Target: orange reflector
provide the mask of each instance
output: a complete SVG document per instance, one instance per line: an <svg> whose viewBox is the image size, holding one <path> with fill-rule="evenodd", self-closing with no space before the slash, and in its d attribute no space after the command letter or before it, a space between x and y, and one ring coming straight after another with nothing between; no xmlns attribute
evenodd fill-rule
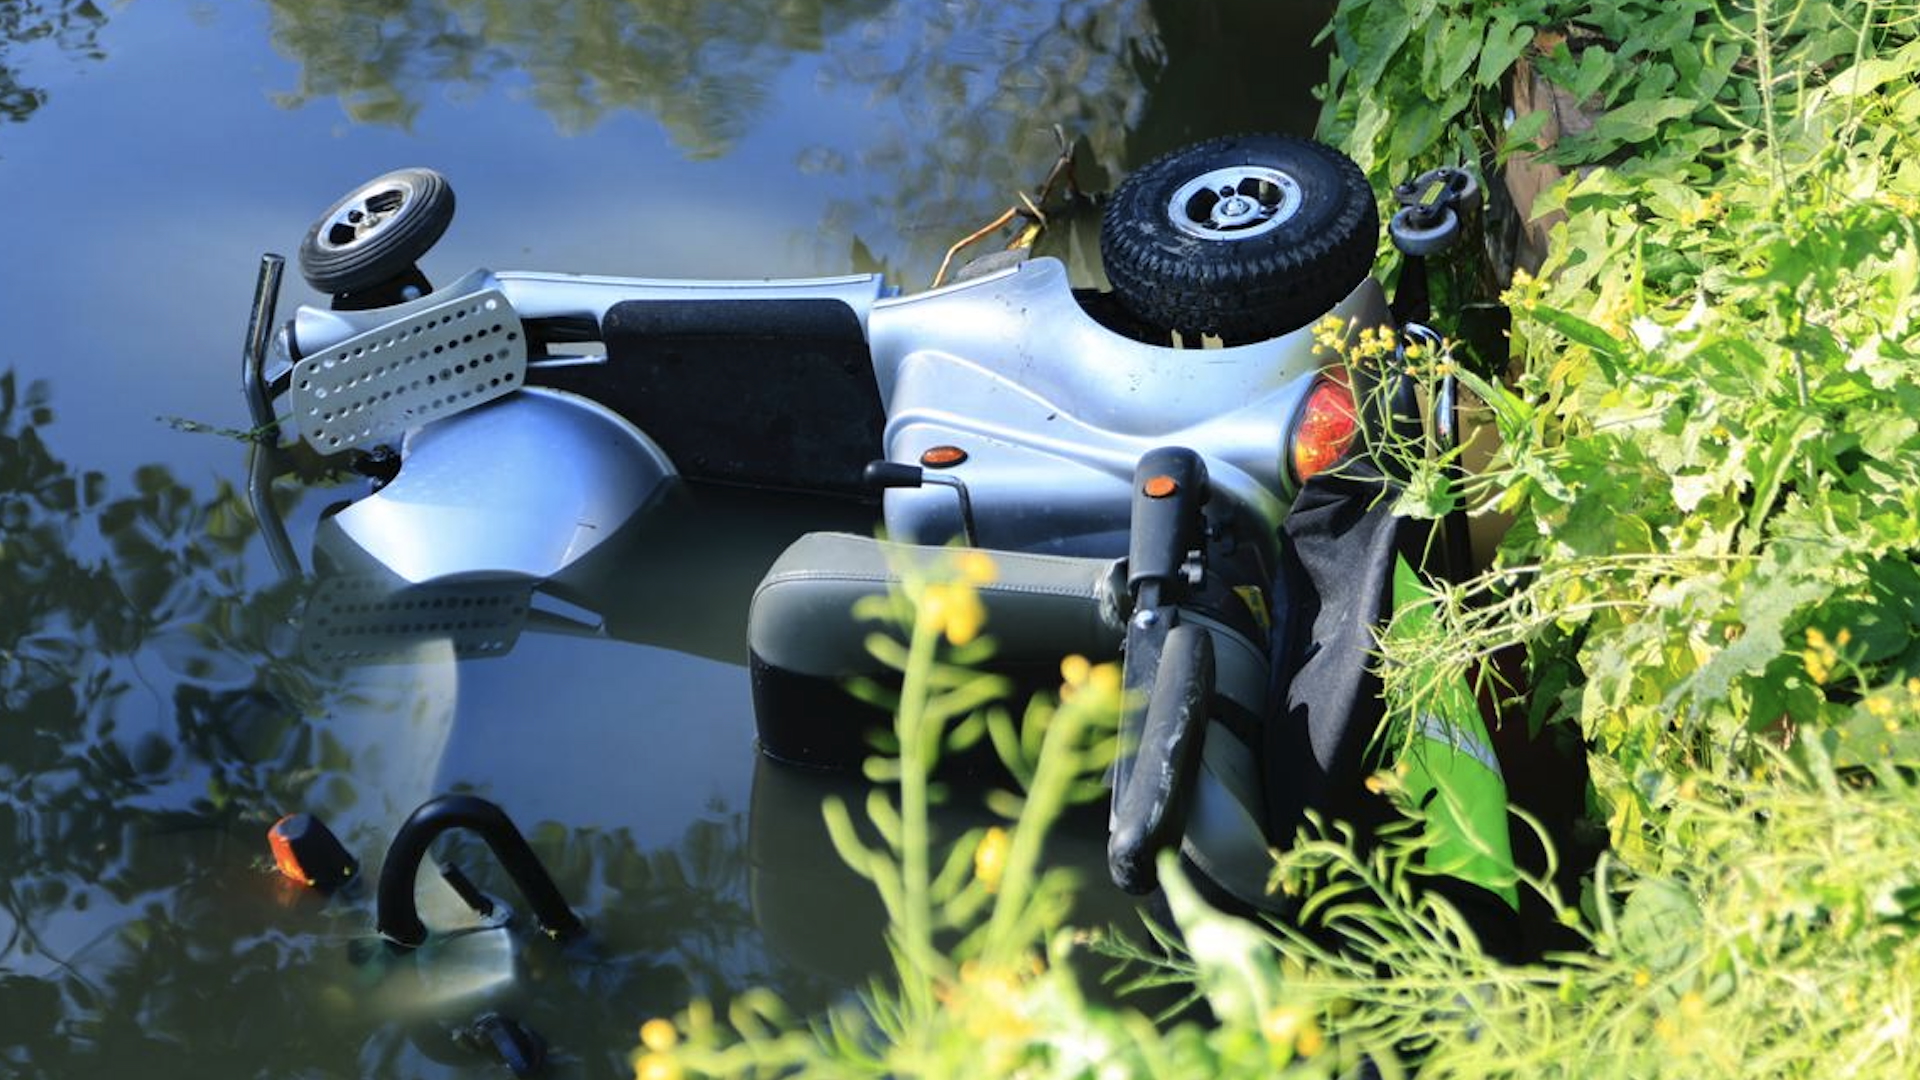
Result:
<svg viewBox="0 0 1920 1080"><path fill-rule="evenodd" d="M1352 393L1342 375L1321 378L1310 393L1293 431L1292 464L1295 478L1302 483L1333 465L1347 453L1357 432L1357 412Z"/></svg>
<svg viewBox="0 0 1920 1080"><path fill-rule="evenodd" d="M1149 478L1143 485L1143 493L1149 497L1158 499L1169 497L1178 491L1178 483L1170 476L1162 474Z"/></svg>
<svg viewBox="0 0 1920 1080"><path fill-rule="evenodd" d="M968 453L960 447L949 445L941 445L930 448L923 452L919 459L922 466L937 469L954 467L968 460Z"/></svg>
<svg viewBox="0 0 1920 1080"><path fill-rule="evenodd" d="M269 829L269 842L277 870L286 877L301 884L326 890L337 888L357 872L357 863L323 822L309 814L292 814L282 818Z"/></svg>
<svg viewBox="0 0 1920 1080"><path fill-rule="evenodd" d="M269 840L276 867L281 874L301 884L310 886L313 882L299 863L288 836L277 825L269 832Z"/></svg>

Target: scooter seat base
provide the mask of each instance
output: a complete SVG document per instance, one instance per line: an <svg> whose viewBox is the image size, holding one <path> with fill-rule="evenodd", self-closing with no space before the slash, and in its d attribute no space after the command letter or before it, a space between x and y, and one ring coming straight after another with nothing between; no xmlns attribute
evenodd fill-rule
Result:
<svg viewBox="0 0 1920 1080"><path fill-rule="evenodd" d="M751 600L748 627L759 738L763 752L783 760L828 767L855 767L865 754L865 731L881 718L874 709L854 721L847 718L854 701L841 687L852 677L888 678L891 670L864 649L870 628L855 617L854 606L864 597L885 595L910 573L934 579L953 576L956 548L893 543L847 533L810 533L791 545L768 571ZM992 669L1021 676L1046 668L1056 683L1059 658L1076 653L1097 661L1117 657L1125 632L1125 577L1121 561L992 551L996 579L976 586L986 611L985 632L996 642Z"/></svg>

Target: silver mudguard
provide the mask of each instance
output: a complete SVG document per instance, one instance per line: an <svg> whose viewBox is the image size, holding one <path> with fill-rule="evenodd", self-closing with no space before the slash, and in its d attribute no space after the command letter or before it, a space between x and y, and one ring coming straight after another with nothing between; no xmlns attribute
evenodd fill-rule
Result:
<svg viewBox="0 0 1920 1080"><path fill-rule="evenodd" d="M874 303L868 326L877 379L886 407L885 451L890 460L917 465L933 446L957 446L967 456L949 471L969 489L979 544L983 547L1105 557L1125 554L1133 470L1143 452L1164 444L1190 447L1205 457L1215 495L1258 517L1263 537L1275 534L1295 485L1286 465L1288 439L1315 372L1333 358L1316 350L1311 325L1273 340L1216 349L1178 349L1132 341L1088 317L1073 294L1061 262L1039 257L1008 271L929 293ZM891 489L884 496L888 534L902 541L938 544L962 533L958 502L951 490L932 487ZM1387 301L1378 282L1369 277L1331 311L1351 326L1388 322Z"/></svg>
<svg viewBox="0 0 1920 1080"><path fill-rule="evenodd" d="M389 484L338 512L333 523L371 556L408 582L448 581L471 575L550 578L607 539L675 475L672 464L646 436L616 414L585 398L541 388L523 388L520 392L435 423L410 435L403 451L405 466Z"/></svg>

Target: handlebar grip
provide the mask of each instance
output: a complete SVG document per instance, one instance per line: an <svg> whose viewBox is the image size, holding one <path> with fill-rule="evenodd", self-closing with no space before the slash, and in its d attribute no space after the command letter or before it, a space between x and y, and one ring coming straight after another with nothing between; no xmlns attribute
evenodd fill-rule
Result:
<svg viewBox="0 0 1920 1080"><path fill-rule="evenodd" d="M1148 893L1158 884L1154 862L1159 852L1177 844L1184 829L1186 807L1199 767L1202 738L1214 689L1215 667L1211 634L1197 625L1181 624L1167 633L1153 680L1145 718L1131 768L1114 793L1108 852L1109 873L1116 885L1132 894Z"/></svg>
<svg viewBox="0 0 1920 1080"><path fill-rule="evenodd" d="M864 466L862 474L862 484L871 489L918 487L924 482L924 473L920 467L881 459L871 461Z"/></svg>

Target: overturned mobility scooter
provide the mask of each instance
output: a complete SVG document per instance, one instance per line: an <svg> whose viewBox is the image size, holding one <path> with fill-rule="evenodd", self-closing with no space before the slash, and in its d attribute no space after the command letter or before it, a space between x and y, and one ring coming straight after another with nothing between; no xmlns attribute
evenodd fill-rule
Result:
<svg viewBox="0 0 1920 1080"><path fill-rule="evenodd" d="M1307 139L1255 136L1216 140L1161 158L1126 178L1104 206L1100 249L1111 290L1076 289L1053 257L1017 259L921 294L899 295L876 275L778 281L681 281L476 270L435 290L417 266L453 216L452 190L428 169L399 170L356 189L320 217L299 252L307 282L333 302L276 319L279 259L264 260L249 341L246 388L257 425L279 425L322 456L350 456L374 479L371 491L327 517L330 540L422 589L474 581L564 582L622 530L658 528L646 510L673 484L713 484L842 498L869 508L866 530L804 534L773 561L753 591L747 634L761 749L772 758L811 767L857 766L869 745L845 680L878 672L852 613L857 598L887 589L905 562L938 560L954 544L990 550L1000 575L982 590L999 662L1011 672L1054 670L1065 653L1123 660L1129 702L1113 784L1108 863L1115 883L1135 893L1154 888L1156 856L1173 849L1221 896L1255 911L1281 907L1268 888L1272 849L1288 844L1309 815L1367 817L1365 775L1397 753L1412 790L1434 797L1432 871L1480 891L1495 909L1514 905L1504 787L1474 696L1465 689L1416 706L1405 739L1375 740L1386 707L1374 663L1378 633L1394 610L1467 558L1464 522L1411 523L1390 514L1391 464L1370 460L1366 430L1396 430L1444 452L1456 435L1451 385L1420 404L1394 371L1345 372L1314 332L1327 322L1419 335L1425 257L1450 242L1478 188L1466 173L1446 169L1399 188L1389 231L1406 260L1395 302L1371 273L1380 226L1374 193L1349 158ZM330 632L352 621L380 617L342 604Z"/></svg>

